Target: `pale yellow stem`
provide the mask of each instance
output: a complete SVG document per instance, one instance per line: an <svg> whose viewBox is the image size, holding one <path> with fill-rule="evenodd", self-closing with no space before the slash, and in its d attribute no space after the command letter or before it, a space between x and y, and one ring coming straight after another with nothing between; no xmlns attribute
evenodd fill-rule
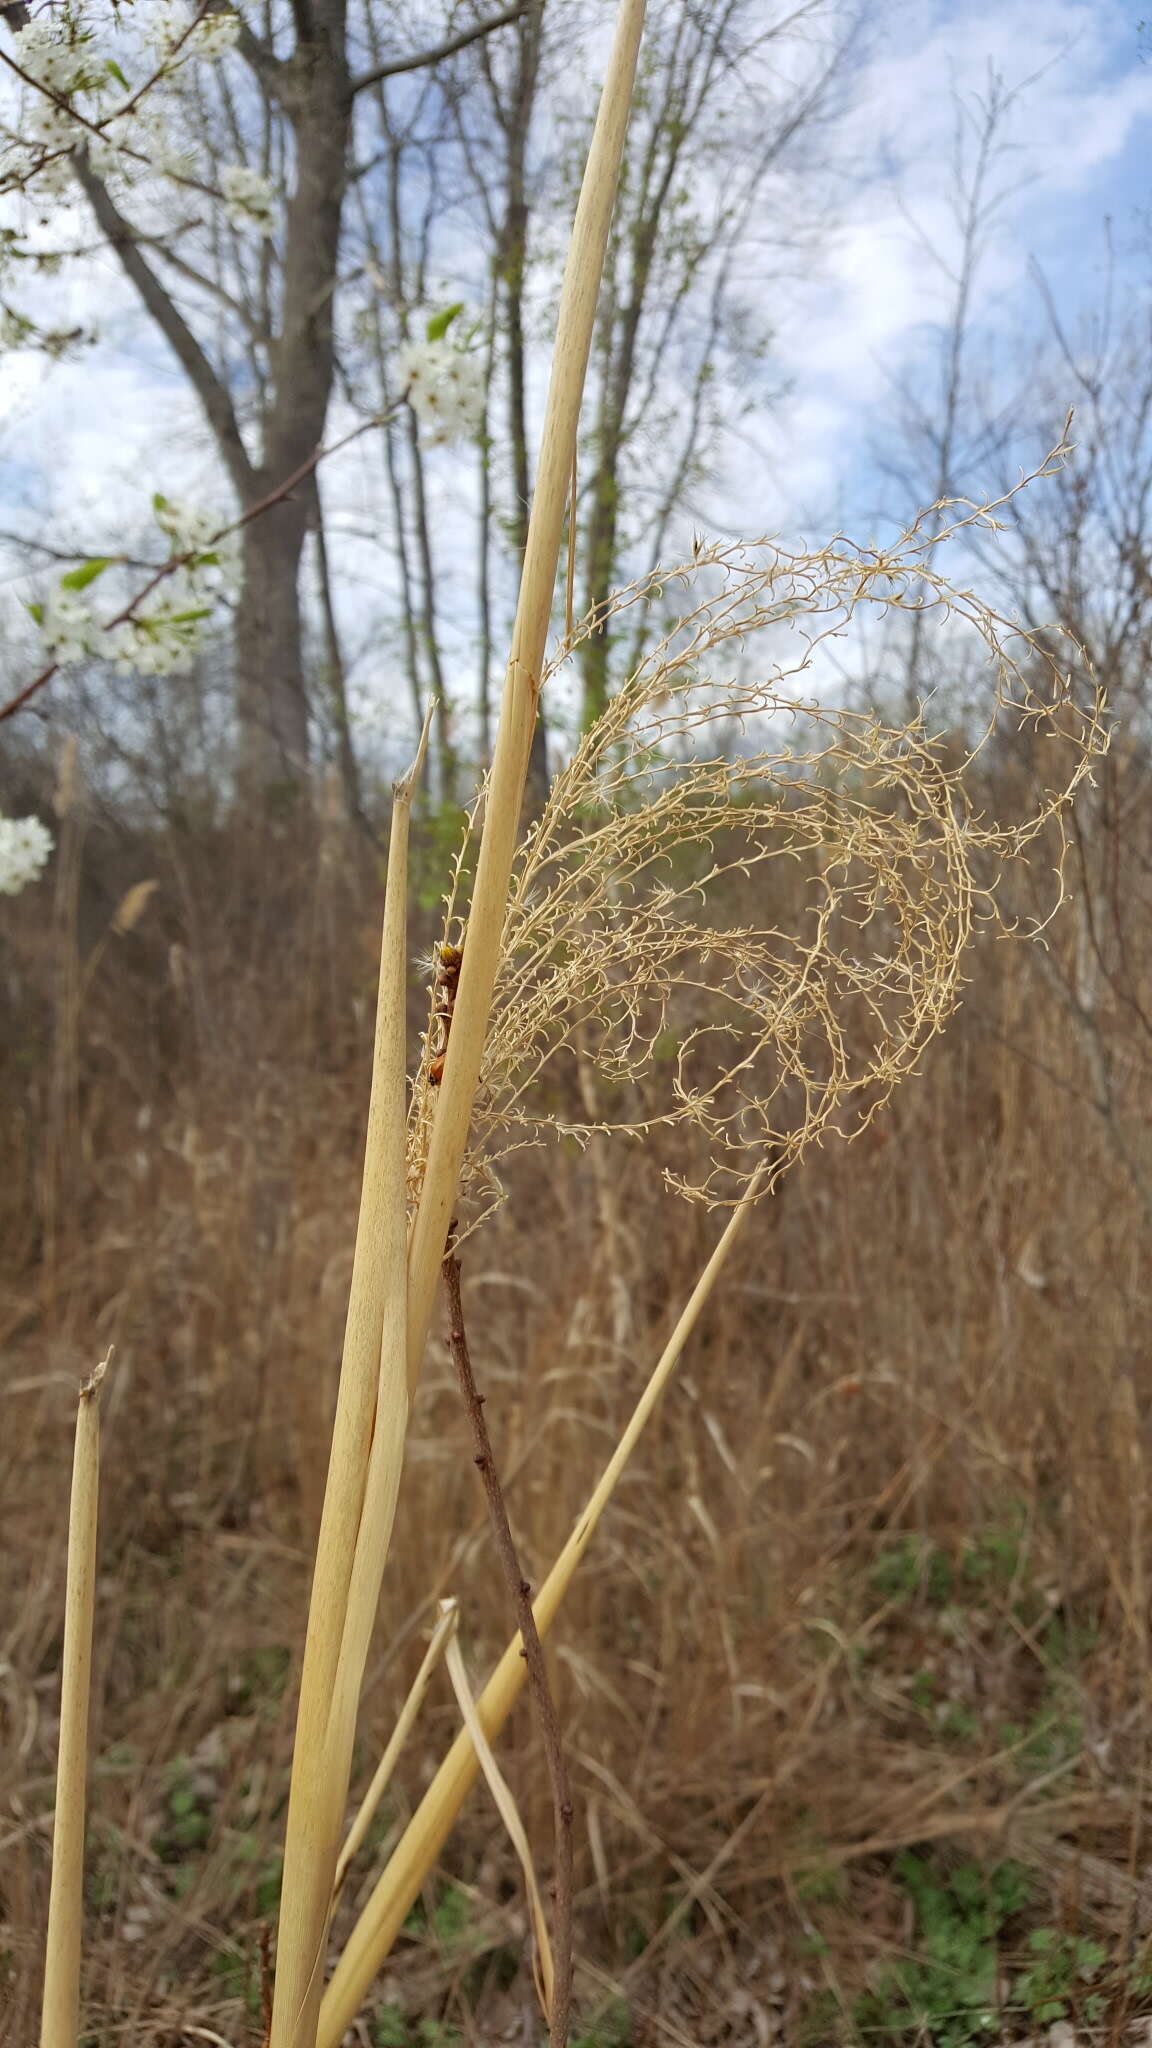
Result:
<svg viewBox="0 0 1152 2048"><path fill-rule="evenodd" d="M349 1867L362 1846L423 1703L432 1676L443 1656L445 1645L457 1627L458 1613L457 1602L453 1599L441 1602L441 1613L425 1654L370 1784L340 1852L334 1881L333 1898L337 1897L345 1881Z"/></svg>
<svg viewBox="0 0 1152 2048"><path fill-rule="evenodd" d="M467 1678L459 1643L454 1638L447 1647L446 1662L464 1725L491 1794L520 1863L525 1882L535 1942L534 1977L545 2023L551 2024L555 1989L555 1970L546 1917L528 1837L513 1796L488 1743Z"/></svg>
<svg viewBox="0 0 1152 2048"><path fill-rule="evenodd" d="M520 589L451 1032L412 1237L409 1267L409 1383L413 1386L419 1373L468 1136L496 972L541 681L581 401L645 15L645 0L621 0L615 36L575 216L560 302L550 381Z"/></svg>
<svg viewBox="0 0 1152 2048"><path fill-rule="evenodd" d="M40 2048L77 2048L79 2029L88 1730L93 1636L100 1449L98 1394L108 1364L107 1356L80 1390L76 1423L69 1520L58 1763Z"/></svg>
<svg viewBox="0 0 1152 2048"><path fill-rule="evenodd" d="M363 1178L338 1401L310 1606L297 1721L287 1825L270 2048L313 2048L341 1824L347 1795L358 1698L392 1525L407 1423L405 1117L407 848L412 792L427 740L427 724L412 771L395 788L381 949L378 1006Z"/></svg>
<svg viewBox="0 0 1152 2048"><path fill-rule="evenodd" d="M392 1855L341 1956L321 2008L316 2048L338 2048L438 1855L478 1771L477 1753L465 1730L456 1739ZM569 1540L539 1590L532 1608L542 1637L554 1619L599 1520L766 1181L769 1169L761 1166L727 1224L685 1306L621 1438ZM518 1633L506 1650L476 1704L478 1718L490 1742L502 1727L526 1682L526 1666Z"/></svg>

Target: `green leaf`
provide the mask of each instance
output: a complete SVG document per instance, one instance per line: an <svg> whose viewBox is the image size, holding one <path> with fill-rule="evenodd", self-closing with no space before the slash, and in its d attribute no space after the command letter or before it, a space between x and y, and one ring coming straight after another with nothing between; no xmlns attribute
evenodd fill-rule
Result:
<svg viewBox="0 0 1152 2048"><path fill-rule="evenodd" d="M128 81L119 66L114 59L107 58L105 67L108 73L125 91L129 90Z"/></svg>
<svg viewBox="0 0 1152 2048"><path fill-rule="evenodd" d="M168 499L158 492L153 494L152 503L154 511L158 513L168 510Z"/></svg>
<svg viewBox="0 0 1152 2048"><path fill-rule="evenodd" d="M61 577L61 588L71 591L82 591L95 582L115 558L93 558Z"/></svg>
<svg viewBox="0 0 1152 2048"><path fill-rule="evenodd" d="M44 614L44 605L26 600L26 608L34 623L39 626L43 624Z"/></svg>
<svg viewBox="0 0 1152 2048"><path fill-rule="evenodd" d="M436 341L444 337L452 323L464 310L464 302L457 302L433 316L428 322L426 328L426 338L430 341Z"/></svg>

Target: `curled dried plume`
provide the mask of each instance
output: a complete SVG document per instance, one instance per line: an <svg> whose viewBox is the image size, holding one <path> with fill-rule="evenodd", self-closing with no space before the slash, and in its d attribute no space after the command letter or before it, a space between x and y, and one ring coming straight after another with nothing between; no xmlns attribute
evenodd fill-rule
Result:
<svg viewBox="0 0 1152 2048"><path fill-rule="evenodd" d="M1032 638L938 574L932 559L940 540L995 508L976 508L934 539L919 521L891 551L867 553L840 542L815 555L766 544L713 547L618 594L616 613L685 591L685 611L583 739L522 850L514 874L465 1188L478 1215L497 1198L499 1158L560 1129L583 1141L596 1129L640 1136L665 1127L696 1134L665 1177L682 1192L713 1204L738 1202L758 1169L765 1189L826 1131L850 1138L867 1124L957 1005L968 943L980 922L1005 925L1002 884L1009 865L1050 825L1056 837L1049 911L1061 901L1062 817L1106 738L1096 691L1083 689L1079 649ZM974 643L987 679L987 716L974 739L932 733L922 713L903 727L813 696L821 650L862 608L921 610L959 659ZM974 809L969 768L997 729L1027 753L1031 793L1022 815L996 819ZM539 1108L541 1074L576 1057L600 1084L581 1091L583 1119L559 1123ZM433 1103L437 1031L431 1030L413 1107L409 1172L418 1183ZM447 930L460 939L452 895ZM783 867L795 875L785 901Z"/></svg>

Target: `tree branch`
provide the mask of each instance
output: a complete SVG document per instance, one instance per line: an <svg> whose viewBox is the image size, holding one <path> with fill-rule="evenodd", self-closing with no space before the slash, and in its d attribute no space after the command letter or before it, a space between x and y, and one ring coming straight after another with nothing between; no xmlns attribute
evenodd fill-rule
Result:
<svg viewBox="0 0 1152 2048"><path fill-rule="evenodd" d="M528 1686L541 1731L552 1790L555 1822L555 1860L554 1989L549 2024L550 2048L568 2048L573 1966L572 1916L573 1810L556 1706L548 1680L543 1650L532 1607L531 1587L525 1579L511 1530L483 1410L484 1398L476 1389L463 1317L459 1261L454 1252L454 1225L442 1269L450 1315L450 1346L476 1448L475 1460L484 1486L500 1564L514 1604L527 1670Z"/></svg>
<svg viewBox="0 0 1152 2048"><path fill-rule="evenodd" d="M148 581L115 616L104 621L102 630L109 631L134 617L143 603L161 583L233 534L241 531L291 494L300 483L312 474L323 459L341 450L374 427L386 425L389 415L385 414L365 421L331 444L317 447L280 485L269 491L257 502L249 505L237 519L219 529L200 547L171 556L165 563L153 568ZM18 713L60 672L61 662L55 657L8 701L0 706L0 723ZM130 562L129 557L109 557L110 561Z"/></svg>
<svg viewBox="0 0 1152 2048"><path fill-rule="evenodd" d="M355 78L350 89L354 95L386 78L433 65L502 27L513 23L529 11L530 0L520 0L517 4L423 51L389 61Z"/></svg>
<svg viewBox="0 0 1152 2048"><path fill-rule="evenodd" d="M157 567L154 561L126 554L88 553L78 550L55 547L43 541L6 529L0 529L0 543L13 546L63 564L74 565L91 561L114 561L123 566L151 572Z"/></svg>
<svg viewBox="0 0 1152 2048"><path fill-rule="evenodd" d="M258 486L258 475L244 445L230 395L166 289L141 254L132 229L120 213L102 180L92 170L85 156L79 151L73 159L76 178L91 206L100 229L154 321L164 335L193 386L237 495L246 503Z"/></svg>
<svg viewBox="0 0 1152 2048"><path fill-rule="evenodd" d="M189 283L223 305L245 329L250 337L258 341L265 340L265 333L256 316L237 299L219 282L199 271L195 266L188 262L164 239L136 237L137 248L151 240L159 258Z"/></svg>

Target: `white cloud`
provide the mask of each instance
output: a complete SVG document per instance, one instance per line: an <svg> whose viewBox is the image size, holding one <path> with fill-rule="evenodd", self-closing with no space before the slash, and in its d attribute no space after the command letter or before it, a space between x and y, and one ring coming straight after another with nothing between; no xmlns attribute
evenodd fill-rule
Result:
<svg viewBox="0 0 1152 2048"><path fill-rule="evenodd" d="M765 425L804 508L837 503L888 403L893 382L920 360L932 324L950 316L959 243L956 209L957 103L975 117L994 73L1014 97L1002 128L1005 148L994 169L993 190L1004 193L983 248L972 306L973 328L985 336L1038 333L1043 317L1030 275L1030 254L1042 245L1069 313L1078 314L1092 288L1081 243L1110 210L1144 201L1144 192L1127 188L1124 158L1152 117L1152 67L1141 63L1132 11L1109 0L1004 1L994 7L913 3L879 17L838 142L852 162L846 201L811 290L801 293L779 336L780 353L795 392L782 417ZM1069 201L1077 205L1076 232L1068 233ZM965 162L972 166L972 131L968 131Z"/></svg>
<svg viewBox="0 0 1152 2048"><path fill-rule="evenodd" d="M1040 318L1028 275L1029 250L1041 244L1072 304L1082 304L1092 282L1065 225L1072 205L1082 229L1119 203L1134 206L1145 198L1126 166L1152 119L1152 65L1142 64L1130 0L1008 0L973 5L971 0L887 0L876 12L849 108L832 138L841 154L843 205L814 277L800 289L766 286L777 323L777 361L793 387L783 407L750 419L725 476L707 494L719 525L788 530L851 513L867 477L867 449L889 405L892 380L920 359L929 329L948 309L946 265L956 254L953 159L956 93L970 97L986 90L991 68L1019 93L1012 110L1003 178L1007 193L980 269L974 307L976 324L992 335ZM197 409L111 261L88 265L85 281L58 285L58 300L99 319L104 339L75 362L48 366L27 355L6 357L0 382L0 436L13 473L0 523L9 524L14 496L43 524L61 522L78 545L103 545L117 528L141 531L154 489L226 503ZM386 523L378 464L359 447L324 483L336 520L368 530ZM390 573L378 550L350 540L340 550L349 614L362 638ZM447 551L471 520L471 490L456 491L447 475L434 483L437 536Z"/></svg>

